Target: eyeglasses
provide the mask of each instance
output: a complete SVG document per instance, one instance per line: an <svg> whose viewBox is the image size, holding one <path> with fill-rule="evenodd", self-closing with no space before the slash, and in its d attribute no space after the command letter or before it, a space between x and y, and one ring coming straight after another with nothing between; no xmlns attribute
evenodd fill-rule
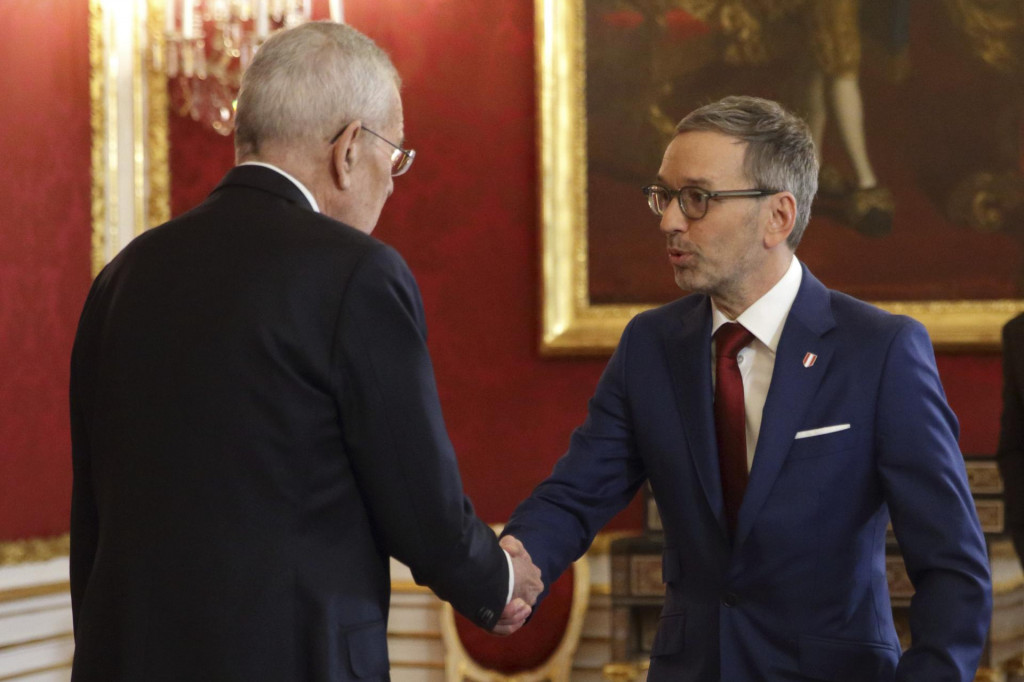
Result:
<svg viewBox="0 0 1024 682"><path fill-rule="evenodd" d="M395 149L391 153L390 161L391 163L391 176L396 177L401 175L408 171L411 166L416 154L415 150L407 150L395 144L386 138L364 126L360 129L383 141ZM329 144L333 145L343 133L348 126L347 124L334 136L330 139Z"/></svg>
<svg viewBox="0 0 1024 682"><path fill-rule="evenodd" d="M645 186L642 191L646 195L650 209L656 216L662 216L667 209L672 198L676 198L683 214L690 220L700 220L707 214L709 207L709 200L713 198L721 199L734 198L748 198L768 196L778 193L783 190L756 189L719 191L711 191L695 186L686 186L676 190L671 190L659 184Z"/></svg>

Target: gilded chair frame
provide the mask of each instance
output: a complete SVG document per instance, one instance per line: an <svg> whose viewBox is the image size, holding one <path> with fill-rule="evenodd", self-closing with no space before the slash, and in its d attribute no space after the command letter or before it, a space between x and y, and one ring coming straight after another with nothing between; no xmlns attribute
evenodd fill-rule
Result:
<svg viewBox="0 0 1024 682"><path fill-rule="evenodd" d="M445 647L445 682L539 682L543 680L554 682L569 682L574 657L579 644L584 619L589 604L590 584L590 569L587 557L583 556L573 564L573 592L571 609L566 629L557 647L547 661L533 669L512 675L506 675L485 668L473 660L460 639L456 627L454 610L447 601L442 605L441 618L442 639Z"/></svg>

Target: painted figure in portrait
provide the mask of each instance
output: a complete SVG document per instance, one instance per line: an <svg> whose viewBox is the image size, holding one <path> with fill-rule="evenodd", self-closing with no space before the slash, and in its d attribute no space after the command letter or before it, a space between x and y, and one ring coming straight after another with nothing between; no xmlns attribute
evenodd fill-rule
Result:
<svg viewBox="0 0 1024 682"><path fill-rule="evenodd" d="M588 0L585 5L589 287L594 303L656 303L676 296L661 276L656 226L650 222L638 188L651 181L648 169L657 162L681 113L729 93L775 97L802 115L811 125L823 167L812 226L799 254L832 285L873 300L1015 299L1024 297L1024 1L1015 0Z"/></svg>

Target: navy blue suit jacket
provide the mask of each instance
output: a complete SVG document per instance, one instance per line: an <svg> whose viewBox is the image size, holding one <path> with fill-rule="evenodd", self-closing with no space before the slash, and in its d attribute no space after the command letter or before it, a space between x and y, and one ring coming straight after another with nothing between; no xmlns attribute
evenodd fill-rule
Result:
<svg viewBox="0 0 1024 682"><path fill-rule="evenodd" d="M425 325L419 291L408 268L393 248L313 210L297 187L272 169L240 165L199 207L136 238L96 279L83 311L73 352L71 397L74 474L71 528L71 583L76 644L74 682L215 680L219 682L388 680L386 629L390 593L389 554L408 564L416 578L481 626L493 627L508 597L508 564L493 532L475 516L463 491L454 453L446 433L425 341Z"/></svg>
<svg viewBox="0 0 1024 682"><path fill-rule="evenodd" d="M986 551L957 443L958 425L944 398L927 332L913 319L892 315L825 287L804 267L802 284L781 336L754 459L733 542L726 535L713 420L710 300L694 294L637 316L628 325L590 403L588 416L552 473L515 512L504 531L522 540L548 582L585 550L596 533L649 479L665 530L663 569L667 597L653 647L649 679L653 682L776 682L801 680L970 682L980 657L991 611L990 580ZM885 570L886 527L890 519L916 590L911 609L912 646L902 657L893 624ZM849 424L849 428L799 439L799 432ZM803 361L808 352L818 357L808 368Z"/></svg>

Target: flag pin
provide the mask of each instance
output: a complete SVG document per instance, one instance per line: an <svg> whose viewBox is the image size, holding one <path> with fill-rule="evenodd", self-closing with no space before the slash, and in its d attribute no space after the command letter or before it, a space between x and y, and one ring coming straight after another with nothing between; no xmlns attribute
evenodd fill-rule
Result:
<svg viewBox="0 0 1024 682"><path fill-rule="evenodd" d="M816 354L808 352L805 355L802 363L805 368L809 368L815 364L817 358Z"/></svg>

